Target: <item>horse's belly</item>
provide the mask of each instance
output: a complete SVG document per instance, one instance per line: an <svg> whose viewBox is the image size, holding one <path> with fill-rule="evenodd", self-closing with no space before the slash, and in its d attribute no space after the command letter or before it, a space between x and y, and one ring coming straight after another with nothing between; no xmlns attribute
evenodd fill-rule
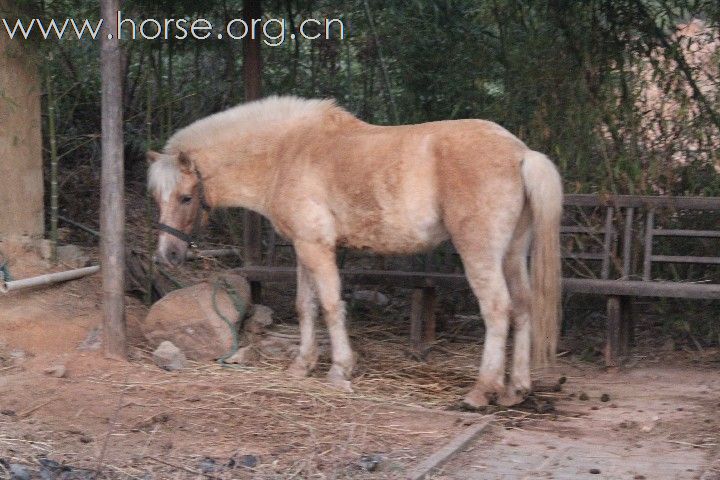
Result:
<svg viewBox="0 0 720 480"><path fill-rule="evenodd" d="M437 212L426 212L423 216L422 212L384 212L370 213L351 219L338 230L337 246L342 246L385 254L410 254L430 250L449 237Z"/></svg>

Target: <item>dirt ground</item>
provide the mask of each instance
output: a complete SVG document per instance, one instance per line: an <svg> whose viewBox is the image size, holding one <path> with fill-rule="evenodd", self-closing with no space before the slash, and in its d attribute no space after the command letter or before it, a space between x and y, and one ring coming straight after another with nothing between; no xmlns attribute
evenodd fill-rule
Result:
<svg viewBox="0 0 720 480"><path fill-rule="evenodd" d="M707 349L701 353L676 352L667 356L637 350L630 368L609 373L593 363L563 360L551 371L537 372L538 384L553 385L563 376L567 382L541 395L550 408L525 408L465 413L453 409L472 383L481 347L468 339L440 340L423 361L414 356L398 313L388 309L388 324L351 320L351 335L361 358L352 394L340 393L325 385L321 377L327 358L314 378L293 381L283 371L288 359L267 358L252 367L225 368L212 364L196 364L175 373L158 369L149 358L150 346L134 333L129 363L103 359L98 339L101 321L99 276L52 287L0 296L0 478L126 479L237 478L406 478L409 471L473 424L492 416L491 426L429 478L694 478L706 480L720 478L720 351ZM13 259L12 272L17 279L48 272L47 265L33 254L22 251L4 252ZM138 301L128 298L128 323L132 334L147 310ZM65 375L57 377L57 367L64 367Z"/></svg>

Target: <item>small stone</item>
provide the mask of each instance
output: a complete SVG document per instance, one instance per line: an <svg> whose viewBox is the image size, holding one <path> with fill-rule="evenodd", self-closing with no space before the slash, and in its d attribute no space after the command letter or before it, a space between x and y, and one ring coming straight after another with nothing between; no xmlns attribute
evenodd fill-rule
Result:
<svg viewBox="0 0 720 480"><path fill-rule="evenodd" d="M379 455L374 454L372 455L364 455L359 459L358 464L360 467L362 469L369 472L373 472L376 471L382 459Z"/></svg>
<svg viewBox="0 0 720 480"><path fill-rule="evenodd" d="M10 464L8 469L12 480L31 480L31 474L25 466L18 464Z"/></svg>
<svg viewBox="0 0 720 480"><path fill-rule="evenodd" d="M171 342L167 341L163 341L153 353L153 359L157 366L165 370L170 371L180 370L186 366L186 358L183 352Z"/></svg>
<svg viewBox="0 0 720 480"><path fill-rule="evenodd" d="M3 416L8 416L12 417L16 415L16 413L14 410L10 409L2 409L1 411L0 409L0 414L5 415Z"/></svg>
<svg viewBox="0 0 720 480"><path fill-rule="evenodd" d="M600 398L601 402L608 402L610 399L610 395L606 393L603 393Z"/></svg>
<svg viewBox="0 0 720 480"><path fill-rule="evenodd" d="M16 363L19 363L23 361L27 358L27 356L26 352L20 349L17 349L10 352L10 356L12 360Z"/></svg>
<svg viewBox="0 0 720 480"><path fill-rule="evenodd" d="M646 476L639 474L638 474L633 477L634 480L646 480Z"/></svg>
<svg viewBox="0 0 720 480"><path fill-rule="evenodd" d="M560 384L561 385L566 383L567 379L565 376L561 376L558 380L558 384Z"/></svg>
<svg viewBox="0 0 720 480"><path fill-rule="evenodd" d="M654 425L650 424L651 425L645 425L641 427L641 431L645 433L649 433L650 432L654 429Z"/></svg>
<svg viewBox="0 0 720 480"><path fill-rule="evenodd" d="M589 400L589 397L587 393L583 392L582 391L579 395L578 399L582 401L586 401Z"/></svg>
<svg viewBox="0 0 720 480"><path fill-rule="evenodd" d="M93 441L92 438L86 435L82 435L79 439L80 442L84 444L87 444L92 442Z"/></svg>
<svg viewBox="0 0 720 480"><path fill-rule="evenodd" d="M58 378L63 378L67 376L67 372L66 367L62 364L58 364L49 367L44 370L45 374Z"/></svg>
<svg viewBox="0 0 720 480"><path fill-rule="evenodd" d="M38 461L41 465L44 468L52 470L58 470L63 469L63 465L62 465L58 462L54 460L46 458L39 458Z"/></svg>
<svg viewBox="0 0 720 480"><path fill-rule="evenodd" d="M85 351L92 351L100 349L102 345L102 329L100 326L96 326L88 332L87 336L83 341L78 347L78 350Z"/></svg>
<svg viewBox="0 0 720 480"><path fill-rule="evenodd" d="M387 306L390 302L389 298L385 295L379 292L370 290L359 290L353 293L352 298L354 300L373 304L377 306Z"/></svg>
<svg viewBox="0 0 720 480"><path fill-rule="evenodd" d="M205 457L200 463L199 467L202 473L206 473L205 474L214 472L218 467L217 463L214 459L209 457Z"/></svg>
<svg viewBox="0 0 720 480"><path fill-rule="evenodd" d="M239 460L239 465L248 468L252 468L256 467L258 463L258 458L253 455L242 455Z"/></svg>
<svg viewBox="0 0 720 480"><path fill-rule="evenodd" d="M240 467L249 468L254 468L258 464L258 460L255 455L245 455L235 456L230 459L227 465L230 468L236 468Z"/></svg>
<svg viewBox="0 0 720 480"><path fill-rule="evenodd" d="M601 473L600 469L594 468L593 468L589 470L590 475L591 474L599 474Z"/></svg>

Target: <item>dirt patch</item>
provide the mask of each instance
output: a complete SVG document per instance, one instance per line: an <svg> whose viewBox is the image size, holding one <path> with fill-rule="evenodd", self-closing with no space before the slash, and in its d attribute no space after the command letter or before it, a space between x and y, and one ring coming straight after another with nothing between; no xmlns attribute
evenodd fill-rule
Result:
<svg viewBox="0 0 720 480"><path fill-rule="evenodd" d="M94 339L101 321L99 280L92 277L58 286L0 296L0 479L11 465L20 465L37 474L50 472L58 478L91 478L97 470L102 478L398 478L475 422L493 414L494 426L468 451L462 452L435 476L453 478L505 478L488 474L492 468L510 468L507 478L533 477L536 470L549 478L575 478L595 467L601 478L630 478L628 471L651 478L663 478L651 465L663 458L685 470L678 478L699 478L701 468L711 471L718 445L720 384L717 351L706 349L700 362L676 354L673 358L638 354L635 368L610 374L591 364L565 361L539 378L548 388L525 407L473 413L450 411L474 381L480 356L481 343L465 338L439 340L420 360L409 343L406 318L401 308L385 307L380 321L350 307L352 340L360 356L353 394L341 393L327 386L322 378L329 365L326 353L314 378L294 381L283 372L289 359L263 357L253 367L226 368L210 363L195 363L179 372L166 372L154 366L141 336L131 336L131 362L115 362L103 358ZM47 267L33 255L16 255L12 269L17 278L47 272ZM128 321L134 333L147 309L128 297ZM45 371L61 363L65 375L57 378ZM286 296L266 300L267 304L293 304ZM280 329L289 335L297 328L289 322ZM635 459L638 468L627 467L626 458ZM522 466L523 457L537 462ZM559 378L567 380L558 391Z"/></svg>
<svg viewBox="0 0 720 480"><path fill-rule="evenodd" d="M563 367L563 374L571 372L563 392L559 392L556 402L558 413L527 419L520 415L497 422L494 429L471 448L461 453L433 476L438 479L568 478L640 479L644 478L707 479L717 478L718 457L720 441L720 418L717 414L720 396L720 373L716 368L688 367L677 361L674 365L636 367L628 371L603 372L593 368Z"/></svg>

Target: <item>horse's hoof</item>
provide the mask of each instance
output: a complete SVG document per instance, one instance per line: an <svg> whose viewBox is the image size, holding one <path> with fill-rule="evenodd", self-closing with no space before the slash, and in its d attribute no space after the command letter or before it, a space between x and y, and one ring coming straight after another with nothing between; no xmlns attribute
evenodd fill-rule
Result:
<svg viewBox="0 0 720 480"><path fill-rule="evenodd" d="M303 378L309 375L311 370L307 363L298 357L292 363L287 370L288 374L296 378Z"/></svg>
<svg viewBox="0 0 720 480"><path fill-rule="evenodd" d="M330 384L334 387L340 390L348 393L352 393L353 391L351 383L346 377L339 367L333 365L327 375L327 379Z"/></svg>
<svg viewBox="0 0 720 480"><path fill-rule="evenodd" d="M498 396L497 404L502 406L511 407L517 405L521 403L527 398L528 392L524 390L508 388L506 392Z"/></svg>
<svg viewBox="0 0 720 480"><path fill-rule="evenodd" d="M475 409L487 406L491 404L490 398L486 392L482 389L474 388L464 397L463 402L464 405L473 409Z"/></svg>

